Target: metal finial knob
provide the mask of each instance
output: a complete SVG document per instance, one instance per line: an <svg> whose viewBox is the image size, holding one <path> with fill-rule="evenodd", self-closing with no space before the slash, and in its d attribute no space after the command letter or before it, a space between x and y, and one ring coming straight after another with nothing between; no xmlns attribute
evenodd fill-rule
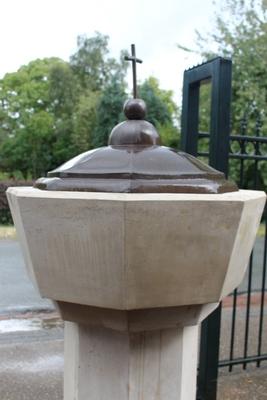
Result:
<svg viewBox="0 0 267 400"><path fill-rule="evenodd" d="M146 106L145 102L141 99L129 99L131 100L127 100L124 105L124 113L128 120L141 120L145 118L146 112Z"/></svg>

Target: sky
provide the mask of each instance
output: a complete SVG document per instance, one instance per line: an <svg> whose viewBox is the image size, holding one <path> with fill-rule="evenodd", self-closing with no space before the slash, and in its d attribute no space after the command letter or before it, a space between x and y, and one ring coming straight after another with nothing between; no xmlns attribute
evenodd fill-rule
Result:
<svg viewBox="0 0 267 400"><path fill-rule="evenodd" d="M0 79L5 73L15 71L21 66L34 59L55 56L67 60L71 54L75 52L77 36L83 34L93 37L95 30L110 36L109 46L112 56L118 57L121 49L130 49L131 43L135 43L138 58L143 59L143 65L138 64L137 70L138 80L142 81L152 75L158 78L163 89L173 90L176 101L180 102L183 74L184 70L200 62L201 58L198 54L188 53L178 49L177 43L190 48L196 48L195 41L196 37L195 30L204 31L210 31L213 26L213 20L214 8L211 0L96 0L0 0L1 7L0 46L1 61L0 66ZM131 85L130 70L128 80Z"/></svg>

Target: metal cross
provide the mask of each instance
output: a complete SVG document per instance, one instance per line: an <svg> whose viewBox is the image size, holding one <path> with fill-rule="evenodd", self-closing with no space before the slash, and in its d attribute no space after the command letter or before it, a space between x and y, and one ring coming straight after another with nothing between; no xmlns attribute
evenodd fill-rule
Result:
<svg viewBox="0 0 267 400"><path fill-rule="evenodd" d="M136 44L132 44L131 47L131 56L125 56L125 60L127 61L131 61L132 62L133 80L133 97L136 98L137 98L137 85L136 68L136 63L140 63L144 62L140 59L136 58L135 45Z"/></svg>

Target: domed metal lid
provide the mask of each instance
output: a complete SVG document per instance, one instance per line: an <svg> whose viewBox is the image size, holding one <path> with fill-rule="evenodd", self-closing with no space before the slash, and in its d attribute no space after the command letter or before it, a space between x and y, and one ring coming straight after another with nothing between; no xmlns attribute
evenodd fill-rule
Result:
<svg viewBox="0 0 267 400"><path fill-rule="evenodd" d="M132 99L125 103L124 110L127 120L115 126L110 135L108 146L86 152L72 159L56 169L48 173L48 177L38 179L34 187L45 190L82 191L103 192L157 193L161 192L176 193L224 193L238 190L236 185L226 180L224 174L213 169L191 155L160 145L160 138L154 126L143 119L146 111L145 103L140 99Z"/></svg>
<svg viewBox="0 0 267 400"><path fill-rule="evenodd" d="M110 135L108 146L86 152L72 159L53 171L48 172L48 178L41 178L36 181L34 187L44 190L74 191L147 193L223 193L239 190L235 184L226 180L224 174L213 169L194 157L183 152L179 152L168 147L160 146L160 138L155 126L144 120L146 113L146 106L143 100L137 99L136 72L136 62L143 62L136 58L134 45L132 45L132 57L125 58L133 62L133 73L134 99L128 100L124 106L124 112L127 120L114 127Z"/></svg>

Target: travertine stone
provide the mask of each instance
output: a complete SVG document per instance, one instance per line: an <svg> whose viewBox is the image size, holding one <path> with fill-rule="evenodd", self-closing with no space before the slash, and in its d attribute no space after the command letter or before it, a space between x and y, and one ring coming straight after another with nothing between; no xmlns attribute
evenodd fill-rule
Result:
<svg viewBox="0 0 267 400"><path fill-rule="evenodd" d="M52 192L29 188L10 188L8 192L9 201L23 247L27 265L31 274L37 282L41 295L59 301L109 308L125 310L211 303L215 303L237 286L241 280L248 260L265 201L265 193L256 191L243 191L221 194L131 194L72 192Z"/></svg>
<svg viewBox="0 0 267 400"><path fill-rule="evenodd" d="M194 400L196 393L196 379L198 330L197 326L131 333L119 332L102 328L68 322L65 325L65 365L64 388L64 400L107 400L111 399L122 400Z"/></svg>

